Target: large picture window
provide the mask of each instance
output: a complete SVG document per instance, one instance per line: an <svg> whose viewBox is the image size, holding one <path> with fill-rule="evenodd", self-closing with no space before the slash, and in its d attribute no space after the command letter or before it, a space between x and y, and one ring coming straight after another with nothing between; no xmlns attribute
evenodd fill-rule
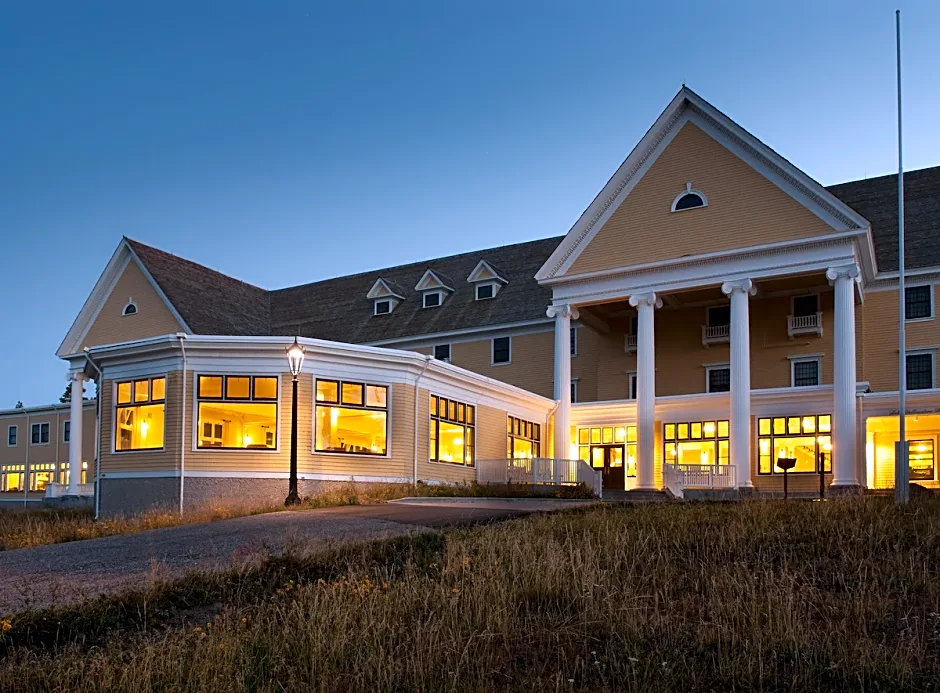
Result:
<svg viewBox="0 0 940 693"><path fill-rule="evenodd" d="M316 419L315 451L322 452L368 455L386 455L388 435L388 386L346 381L317 379L316 384Z"/></svg>
<svg viewBox="0 0 940 693"><path fill-rule="evenodd" d="M238 449L269 450L277 448L278 390L278 378L274 376L243 376L199 375L197 381L198 430L197 447L201 449Z"/></svg>
<svg viewBox="0 0 940 693"><path fill-rule="evenodd" d="M55 482L56 472L56 467L55 463L39 463L37 464L30 464L29 473L29 490L36 492L45 490L47 485Z"/></svg>
<svg viewBox="0 0 940 693"><path fill-rule="evenodd" d="M799 416L764 418L758 419L758 430L759 474L782 474L783 470L777 466L777 458L792 458L797 461L789 473L818 473L820 461L826 473L831 471L831 415L805 415Z"/></svg>
<svg viewBox="0 0 940 693"><path fill-rule="evenodd" d="M526 421L509 415L508 420L508 437L507 454L509 459L523 459L540 457L541 447L540 443L541 437L541 428L540 424Z"/></svg>
<svg viewBox="0 0 940 693"><path fill-rule="evenodd" d="M729 464L729 423L726 419L717 421L704 421L673 423L664 424L664 458L667 463L680 464L698 464L702 465Z"/></svg>
<svg viewBox="0 0 940 693"><path fill-rule="evenodd" d="M166 381L164 377L156 377L116 383L114 447L116 451L126 451L159 449L164 446Z"/></svg>
<svg viewBox="0 0 940 693"><path fill-rule="evenodd" d="M24 491L25 477L25 464L8 464L0 466L0 491L5 492L20 492Z"/></svg>
<svg viewBox="0 0 940 693"><path fill-rule="evenodd" d="M430 399L430 448L429 455L431 461L470 466L474 466L475 456L475 406L432 395Z"/></svg>

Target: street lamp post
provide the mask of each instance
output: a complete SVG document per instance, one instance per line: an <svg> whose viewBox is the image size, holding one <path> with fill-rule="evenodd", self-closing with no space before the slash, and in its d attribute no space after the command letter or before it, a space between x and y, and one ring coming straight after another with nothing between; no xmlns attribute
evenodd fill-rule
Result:
<svg viewBox="0 0 940 693"><path fill-rule="evenodd" d="M297 439L298 417L297 413L298 403L298 376L301 371L304 358L305 350L299 343L296 336L294 342L287 350L290 371L292 375L292 406L291 441L289 480L289 491L285 502L285 506L295 505L300 503L298 491L297 466Z"/></svg>

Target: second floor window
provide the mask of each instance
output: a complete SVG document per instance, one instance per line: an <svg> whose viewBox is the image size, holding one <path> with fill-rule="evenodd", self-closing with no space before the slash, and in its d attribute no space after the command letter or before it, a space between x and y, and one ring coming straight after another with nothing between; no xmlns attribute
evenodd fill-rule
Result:
<svg viewBox="0 0 940 693"><path fill-rule="evenodd" d="M577 328L571 326L570 331L570 356L577 356L578 352L578 339L577 341L578 332Z"/></svg>
<svg viewBox="0 0 940 693"><path fill-rule="evenodd" d="M451 361L451 344L441 344L434 347L434 359L449 362Z"/></svg>
<svg viewBox="0 0 940 693"><path fill-rule="evenodd" d="M816 386L820 384L819 369L819 360L814 358L810 359L794 360L792 366L792 387L799 387Z"/></svg>
<svg viewBox="0 0 940 693"><path fill-rule="evenodd" d="M31 425L31 444L36 445L49 444L50 427L49 423L36 423Z"/></svg>
<svg viewBox="0 0 940 693"><path fill-rule="evenodd" d="M711 393L726 392L730 391L730 367L726 366L710 367L707 371L707 392Z"/></svg>
<svg viewBox="0 0 940 693"><path fill-rule="evenodd" d="M712 327L726 326L730 325L730 305L725 305L721 306L712 306L707 309L707 326Z"/></svg>
<svg viewBox="0 0 940 693"><path fill-rule="evenodd" d="M8 428L8 446L13 447L17 446L17 441L18 429L16 425L10 425Z"/></svg>
<svg viewBox="0 0 940 693"><path fill-rule="evenodd" d="M819 309L818 295L813 294L804 296L796 296L792 299L793 317L806 317L816 315Z"/></svg>
<svg viewBox="0 0 940 693"><path fill-rule="evenodd" d="M162 448L164 444L165 416L165 399L166 381L164 377L155 377L117 383L115 387L116 392L114 438L114 447L116 451L127 451L157 449Z"/></svg>
<svg viewBox="0 0 940 693"><path fill-rule="evenodd" d="M911 390L922 389L930 389L934 387L934 382L933 365L934 357L933 353L927 352L921 353L906 354L906 379L907 389Z"/></svg>
<svg viewBox="0 0 940 693"><path fill-rule="evenodd" d="M511 362L511 337L499 337L492 340L492 364L505 364Z"/></svg>
<svg viewBox="0 0 940 693"><path fill-rule="evenodd" d="M322 452L367 455L385 455L387 451L388 429L388 386L346 381L317 379L316 384L316 414L315 451Z"/></svg>
<svg viewBox="0 0 940 693"><path fill-rule="evenodd" d="M278 378L274 376L247 376L199 375L197 382L197 405L198 427L197 447L201 449L243 449L268 450L277 448L278 400Z"/></svg>
<svg viewBox="0 0 940 693"><path fill-rule="evenodd" d="M63 442L67 443L70 442L70 421L65 421L63 425Z"/></svg>
<svg viewBox="0 0 940 693"><path fill-rule="evenodd" d="M927 319L932 317L932 299L933 287L927 284L926 286L905 287L905 320Z"/></svg>

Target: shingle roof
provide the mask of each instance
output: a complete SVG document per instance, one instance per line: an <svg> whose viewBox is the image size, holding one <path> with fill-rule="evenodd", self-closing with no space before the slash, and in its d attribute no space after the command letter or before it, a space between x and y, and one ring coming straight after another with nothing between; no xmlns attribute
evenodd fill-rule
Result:
<svg viewBox="0 0 940 693"><path fill-rule="evenodd" d="M206 267L128 238L129 244L192 330L198 334L255 335L297 335L355 343L370 343L470 328L478 328L542 319L551 300L551 289L537 285L534 275L563 238L553 237L403 265L272 291L253 286ZM909 269L940 265L940 166L905 173L906 263ZM897 175L890 175L829 186L828 190L870 221L879 271L897 271ZM482 258L509 281L493 300L474 301L474 287L465 280ZM421 296L412 289L428 268L456 289L438 308L422 309ZM373 316L373 304L365 295L379 277L406 298L390 314Z"/></svg>
<svg viewBox="0 0 940 693"><path fill-rule="evenodd" d="M357 343L367 343L449 331L465 328L477 328L545 318L545 311L551 300L551 290L537 284L534 275L562 239L555 237L467 253L337 278L271 292L271 334L290 334ZM493 300L474 301L474 286L465 281L481 258L499 266L508 282ZM379 276L406 289L405 298L389 315L373 316L373 303L365 299L366 293ZM425 309L421 308L421 296L412 289L429 268L445 282L450 281L455 292L446 296L441 307Z"/></svg>
<svg viewBox="0 0 940 693"><path fill-rule="evenodd" d="M940 265L940 166L904 173L905 227L905 266L909 269ZM829 191L871 222L875 253L879 271L898 271L898 205L897 174L884 176L829 186Z"/></svg>
<svg viewBox="0 0 940 693"><path fill-rule="evenodd" d="M269 335L270 311L269 292L204 266L131 239L126 239L132 250L145 266L167 297L195 334L220 334L236 336Z"/></svg>

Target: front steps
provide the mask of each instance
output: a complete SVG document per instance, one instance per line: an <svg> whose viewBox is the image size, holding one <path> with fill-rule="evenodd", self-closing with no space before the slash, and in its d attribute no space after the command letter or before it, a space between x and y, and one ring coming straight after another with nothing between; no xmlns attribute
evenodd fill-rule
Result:
<svg viewBox="0 0 940 693"><path fill-rule="evenodd" d="M620 490L605 489L603 492L603 501L608 502L638 503L663 502L670 500L664 491L646 490L637 489L628 491Z"/></svg>

